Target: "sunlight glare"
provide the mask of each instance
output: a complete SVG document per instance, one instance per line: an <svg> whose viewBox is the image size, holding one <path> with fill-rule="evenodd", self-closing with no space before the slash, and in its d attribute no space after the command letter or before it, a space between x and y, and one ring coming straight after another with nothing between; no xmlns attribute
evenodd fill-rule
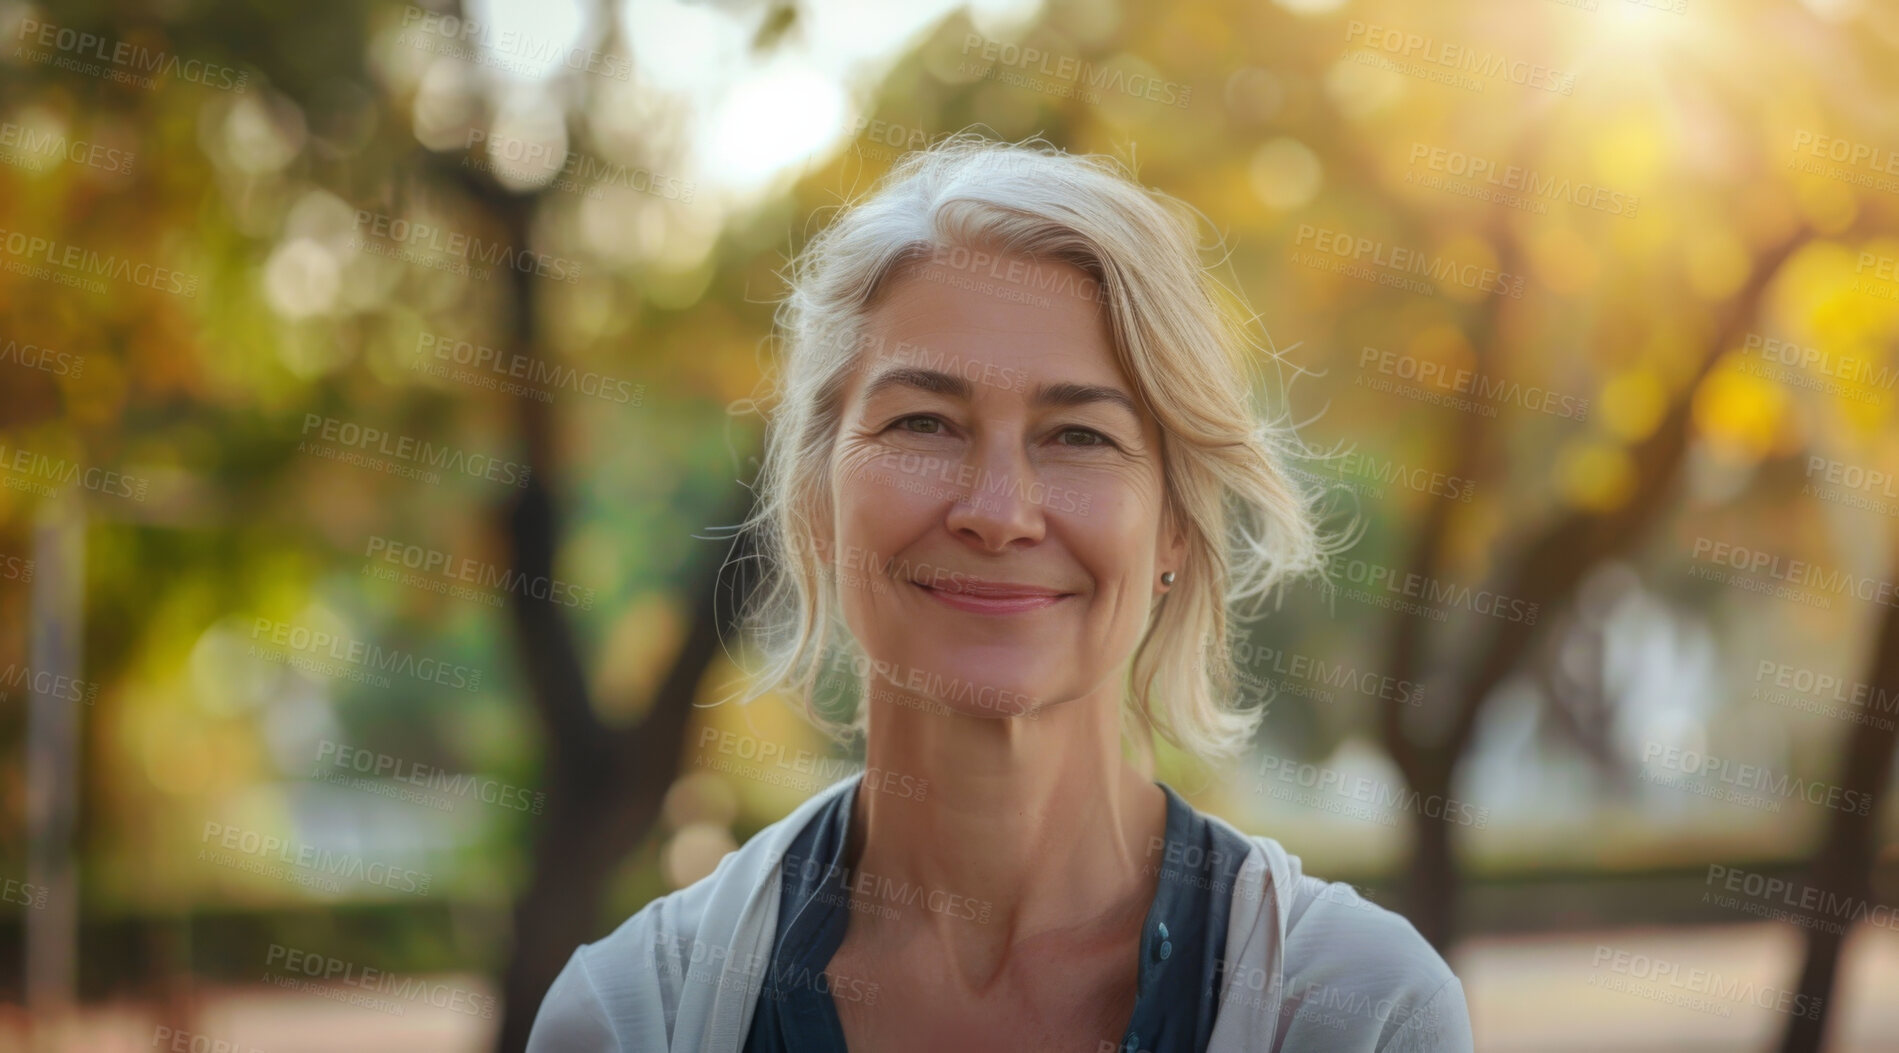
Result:
<svg viewBox="0 0 1899 1053"><path fill-rule="evenodd" d="M845 120L846 100L841 86L833 79L799 60L778 60L738 82L714 114L705 147L705 169L739 191L754 191L831 143Z"/></svg>

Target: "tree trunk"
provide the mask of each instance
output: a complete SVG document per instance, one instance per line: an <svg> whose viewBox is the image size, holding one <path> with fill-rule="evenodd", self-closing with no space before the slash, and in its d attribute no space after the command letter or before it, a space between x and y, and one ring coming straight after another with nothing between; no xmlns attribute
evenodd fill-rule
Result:
<svg viewBox="0 0 1899 1053"><path fill-rule="evenodd" d="M701 679L717 655L749 589L749 537L737 535L730 544L703 548L681 586L694 598L687 635L639 724L609 729L597 717L583 660L563 605L510 594L510 624L528 696L542 729L545 748L541 781L546 794L544 814L536 817L529 880L513 908L514 946L504 976L498 1050L522 1051L544 994L577 946L607 934L596 923L608 881L621 860L643 840L658 820L663 799L677 775L689 718ZM500 522L510 567L528 579L552 578L562 530L552 487L562 476L552 407L533 398L517 398L514 407L531 477ZM528 247L533 198L514 195L461 171L464 187L503 228L506 244ZM530 361L538 358L535 275L510 267L513 315L511 349ZM737 484L719 521L738 524L748 518L754 497ZM447 173L456 171L435 158L430 162ZM720 584L728 565L732 580Z"/></svg>
<svg viewBox="0 0 1899 1053"><path fill-rule="evenodd" d="M1636 547L1672 492L1691 440L1694 390L1726 350L1735 345L1757 314L1763 295L1787 258L1812 235L1801 228L1763 256L1707 344L1697 374L1687 383L1657 429L1633 449L1637 480L1633 493L1620 507L1604 512L1576 509L1548 524L1521 547L1496 591L1537 606L1540 621L1500 621L1478 643L1465 672L1453 690L1434 695L1448 699L1448 712L1433 715L1442 727L1425 729L1396 702L1387 704L1380 715L1381 741L1408 784L1423 800L1433 793L1448 795L1456 768L1473 739L1484 707L1499 686L1518 669L1550 622L1571 600L1590 567ZM1462 883L1455 865L1455 833L1444 820L1418 816L1407 906L1411 920L1441 954L1447 954L1456 935L1456 900ZM1389 671L1395 680L1430 683L1428 622L1410 613L1392 613ZM1427 505L1406 570L1420 581L1438 576L1450 527L1448 502ZM1481 419L1469 414L1459 425L1451 475L1485 482L1486 444L1495 440ZM1505 305L1493 303L1477 338L1479 373L1506 350L1494 312ZM1517 249L1505 239L1506 265L1516 269Z"/></svg>
<svg viewBox="0 0 1899 1053"><path fill-rule="evenodd" d="M515 635L535 705L548 739L542 779L547 794L545 814L539 818L529 882L514 908L514 948L504 980L504 1000L498 1048L506 1053L522 1050L543 996L576 947L607 934L596 922L609 879L621 860L644 839L657 822L664 796L677 777L692 706L704 673L720 652L721 640L732 627L751 580L745 570L750 540L741 536L726 553L720 545L702 551L685 587L695 600L687 636L639 725L607 729L594 716L570 629L559 608L525 599L513 605ZM557 537L547 492L531 482L514 517L513 548L517 566L530 576L549 573ZM739 522L750 508L751 494L741 488L726 512L728 522ZM533 478L547 479L537 462ZM731 600L721 604L720 594L729 590ZM730 581L720 581L729 566Z"/></svg>
<svg viewBox="0 0 1899 1053"><path fill-rule="evenodd" d="M1451 829L1442 811L1438 819L1431 817L1421 803L1436 795L1445 802L1450 799L1449 771L1433 766L1428 774L1421 775L1414 785L1420 805L1412 810L1411 821L1413 834L1412 863L1407 890L1407 914L1422 936L1442 953L1447 953L1457 929L1458 894L1461 884L1454 860Z"/></svg>
<svg viewBox="0 0 1899 1053"><path fill-rule="evenodd" d="M75 849L84 744L82 721L89 708L36 686L22 702L26 709L25 791L27 795L26 878L40 904L22 912L25 950L25 1000L29 1022L61 1027L76 1006L78 985L79 881ZM87 509L76 487L41 505L32 535L37 574L31 582L27 664L32 670L85 678L84 660Z"/></svg>
<svg viewBox="0 0 1899 1053"><path fill-rule="evenodd" d="M1840 786L1871 796L1872 802L1865 815L1843 810L1832 810L1823 840L1809 867L1808 885L1825 891L1824 902L1867 903L1872 895L1872 865L1876 855L1883 804L1889 786L1895 748L1899 743L1899 723L1887 716L1883 727L1873 723L1855 724L1847 734L1845 767L1840 777ZM1820 1004L1815 1015L1791 1014L1781 1044L1782 1053L1818 1053L1824 1046L1841 951L1853 923L1850 917L1842 920L1839 934L1818 927L1808 928L1805 958L1797 987L1805 1005ZM1899 697L1899 605L1888 608L1874 642L1874 659L1867 680L1873 698Z"/></svg>

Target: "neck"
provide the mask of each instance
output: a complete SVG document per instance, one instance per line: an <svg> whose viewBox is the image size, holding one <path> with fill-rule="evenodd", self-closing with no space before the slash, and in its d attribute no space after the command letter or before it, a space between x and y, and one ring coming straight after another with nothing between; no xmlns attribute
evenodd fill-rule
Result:
<svg viewBox="0 0 1899 1053"><path fill-rule="evenodd" d="M851 924L869 941L934 937L972 986L994 977L1020 942L1040 938L1051 945L1102 941L1139 929L1158 883L1149 842L1165 835L1166 799L1160 788L1121 757L1118 698L1106 690L1041 710L1033 717L978 717L893 702L881 686L871 704L865 780L856 791L849 837L851 878L868 886L917 890L915 906L888 912L855 911Z"/></svg>

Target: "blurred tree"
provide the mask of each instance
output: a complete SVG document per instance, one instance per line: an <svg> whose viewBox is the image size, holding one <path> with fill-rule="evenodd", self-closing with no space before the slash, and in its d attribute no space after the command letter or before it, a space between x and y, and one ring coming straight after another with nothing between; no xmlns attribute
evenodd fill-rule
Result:
<svg viewBox="0 0 1899 1053"><path fill-rule="evenodd" d="M1578 508L1559 515L1524 542L1514 562L1499 577L1494 591L1554 613L1570 605L1589 572L1604 561L1629 554L1645 541L1647 528L1671 505L1692 434L1694 396L1703 380L1756 321L1762 298L1784 262L1812 236L1801 230L1754 261L1748 282L1733 298L1702 354L1699 367L1675 397L1658 428L1633 451L1636 481L1631 492L1610 511ZM1489 635L1479 640L1465 669L1436 672L1426 656L1434 651L1426 637L1429 620L1396 610L1389 619L1390 667L1397 679L1429 684L1448 680L1456 684L1446 711L1432 714L1434 727L1405 719L1408 707L1392 701L1383 709L1383 742L1411 787L1427 798L1451 799L1456 768L1470 745L1486 704L1506 679L1521 672L1537 656L1536 639L1552 621L1496 620ZM1460 891L1451 824L1417 809L1411 814L1414 860L1408 869L1408 916L1440 952L1448 952L1458 935L1456 909ZM1460 414L1450 473L1483 486L1498 484L1488 468L1500 459L1489 445L1510 442L1511 436L1477 414ZM1431 581L1442 577L1452 503L1430 502L1416 531L1406 572ZM1473 370L1489 374L1511 350L1496 317L1511 302L1497 297L1488 308L1473 343L1478 352ZM1517 274L1521 252L1506 246L1501 270Z"/></svg>
<svg viewBox="0 0 1899 1053"><path fill-rule="evenodd" d="M1864 814L1846 809L1831 809L1821 843L1810 861L1805 886L1823 892L1828 903L1865 905L1873 902L1872 869L1880 849L1880 829L1887 818L1886 801L1890 794L1895 750L1899 745L1899 722L1888 719L1854 723L1844 735L1840 753L1846 758L1837 785L1869 797L1872 802ZM1834 1016L1835 994L1842 946L1858 920L1857 913L1847 912L1839 932L1820 925L1807 927L1804 958L1796 988L1809 1005L1817 1003L1824 1007L1818 1015L1790 1012L1780 1047L1783 1053L1813 1053L1826 1048L1827 1033ZM1861 682L1869 685L1873 697L1899 697L1899 604L1889 605L1873 638L1872 660ZM1896 549L1894 566L1899 566L1899 553Z"/></svg>
<svg viewBox="0 0 1899 1053"><path fill-rule="evenodd" d="M749 495L680 483L676 502L584 497L599 478L585 414L416 383L401 341L450 321L536 362L632 349L651 370L722 369L749 386L766 264L884 166L858 163L863 140L751 215L732 214L703 293L647 304L648 276L629 264L578 297L513 270L493 288L337 248L354 208L421 203L512 246L544 244L601 215L549 191L503 188L455 137L494 125L478 66L389 42L405 10L360 0L296 10L234 0L130 14L96 2L3 11L258 73L239 94L175 82L144 92L38 62L6 64L3 120L136 149L130 175L70 166L0 170L0 227L203 275L195 299L127 286L94 295L0 272L8 338L84 352L84 376L0 364L0 422L7 446L154 474L151 502L88 534L86 676L106 686L84 725L77 829L85 913L125 902L186 933L199 886L177 879L177 839L228 794L289 781L227 675L245 670L202 659L222 617L331 604L381 632L438 632L478 650L511 636L522 680L450 707L409 691L368 698L331 686L288 702L360 716L431 757L456 730L487 722L530 770L538 731L550 810L483 847L496 857L529 836L534 850L515 895L500 1048L520 1049L541 993L576 944L598 936L613 867L648 835L680 761L687 708L747 585L720 575L721 552L680 541L697 508L739 522ZM1483 492L1476 505L1385 503L1365 550L1405 550L1401 571L1447 581L1480 564L1485 581L1555 617L1451 636L1410 615L1386 617L1383 673L1430 686L1428 707L1386 707L1374 730L1411 789L1447 797L1503 682L1538 668L1589 570L1650 547L1657 517L1672 513L1698 426L1694 406L1743 334L1764 329L1764 300L1802 252L1841 249L1893 226L1891 202L1825 177L1783 172L1767 139L1793 126L1888 142L1872 100L1890 97L1890 40L1763 0L1681 35L1662 16L1621 29L1559 5L1506 20L1481 4L1425 11L1368 2L1341 9L1217 0L1187 8L1059 2L1002 31L991 15L952 14L891 70L872 112L926 138L972 125L1137 161L1140 178L1207 210L1231 252L1235 288L1325 363L1372 344L1426 352L1429 334L1455 333L1447 359L1476 372L1601 389L1637 365L1665 377L1652 430L1608 439L1627 463L1627 487L1614 502L1578 502L1558 478L1564 444L1604 433L1376 408L1324 422L1363 450L1404 450ZM386 527L454 538L467 521L523 575L547 575L588 529L610 538L615 562L660 565L692 546L698 559L664 588L688 600L683 642L639 700L600 686L584 623L557 607L512 597L505 621L451 613L431 597L373 598L352 561L365 533ZM297 421L340 412L433 437L470 434L521 445L534 476L518 495L431 491L296 455ZM1400 294L1286 264L1300 225L1328 224L1405 246L1446 246L1545 283L1532 301ZM1465 44L1577 59L1595 77L1590 98L1468 92L1354 60L1351 27L1379 17ZM1615 184L1649 199L1640 218L1527 214L1408 183L1412 150L1442 144L1516 169ZM1459 933L1458 830L1415 815L1405 911L1441 949ZM1003 31L1067 67L1158 73L1193 89L1186 107L975 58ZM1815 886L1863 896L1879 810L1869 819L1834 814L1811 870ZM1890 318L1807 289L1796 317L1839 345L1890 350ZM1885 793L1893 733L1860 725L1843 745L1845 785ZM1316 756L1365 729L1291 704L1274 712L1275 727ZM755 18L754 60L801 42L798 8L732 3ZM571 148L596 147L597 83L554 90ZM0 488L0 556L27 551L33 500ZM1830 993L1842 939L1811 931L1802 990ZM1546 690L1564 725L1602 751L1601 708ZM1366 617L1271 626L1341 652ZM8 853L18 855L25 795L10 759L4 801ZM641 450L654 475L689 474L694 446ZM1887 614L1869 683L1894 685L1894 622ZM1770 51L1721 30L1757 17L1775 27ZM1793 1019L1786 1048L1815 1049L1826 1025ZM180 936L152 961L198 967L205 958ZM611 316L583 340L561 340L577 315ZM5 632L0 662L27 662L22 634ZM9 703L0 734L19 744L25 719ZM1780 60L1779 52L1837 57L1837 69ZM644 710L629 727L602 718L619 708ZM0 608L22 624L17 588Z"/></svg>
<svg viewBox="0 0 1899 1053"><path fill-rule="evenodd" d="M654 830L667 792L678 776L687 726L701 680L735 628L749 588L749 535L736 534L728 552L701 549L686 576L684 592L690 600L687 634L636 722L614 728L603 724L575 628L558 606L511 594L510 622L530 701L543 730L543 781L548 793L546 810L535 830L527 883L516 896L496 1049L508 1053L524 1049L539 1006L552 982L579 945L597 939L609 879L627 854ZM553 580L564 529L551 489L570 474L558 451L557 420L546 402L515 398L516 420L533 471L527 485L497 523L512 566L532 578ZM475 168L426 151L419 161L445 180L459 179L468 197L503 230L510 245L530 245L537 200L547 192L510 192ZM546 284L529 270L511 269L512 351L530 361L543 360L544 312L536 293ZM755 49L771 48L795 20L795 8L781 4L755 42ZM722 523L738 524L751 514L751 491L741 486L729 497Z"/></svg>

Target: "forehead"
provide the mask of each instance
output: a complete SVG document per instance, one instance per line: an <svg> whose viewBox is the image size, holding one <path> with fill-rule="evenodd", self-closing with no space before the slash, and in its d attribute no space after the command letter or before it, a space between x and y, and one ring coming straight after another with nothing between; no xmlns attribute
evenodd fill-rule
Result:
<svg viewBox="0 0 1899 1053"><path fill-rule="evenodd" d="M1094 296L1098 286L1086 272L1070 264L1015 256L942 255L913 262L897 271L864 319L862 337L868 354L860 366L874 369L878 359L896 357L904 347L922 347L960 360L1010 366L1030 376L1127 386L1115 356L1112 332L1104 306Z"/></svg>

